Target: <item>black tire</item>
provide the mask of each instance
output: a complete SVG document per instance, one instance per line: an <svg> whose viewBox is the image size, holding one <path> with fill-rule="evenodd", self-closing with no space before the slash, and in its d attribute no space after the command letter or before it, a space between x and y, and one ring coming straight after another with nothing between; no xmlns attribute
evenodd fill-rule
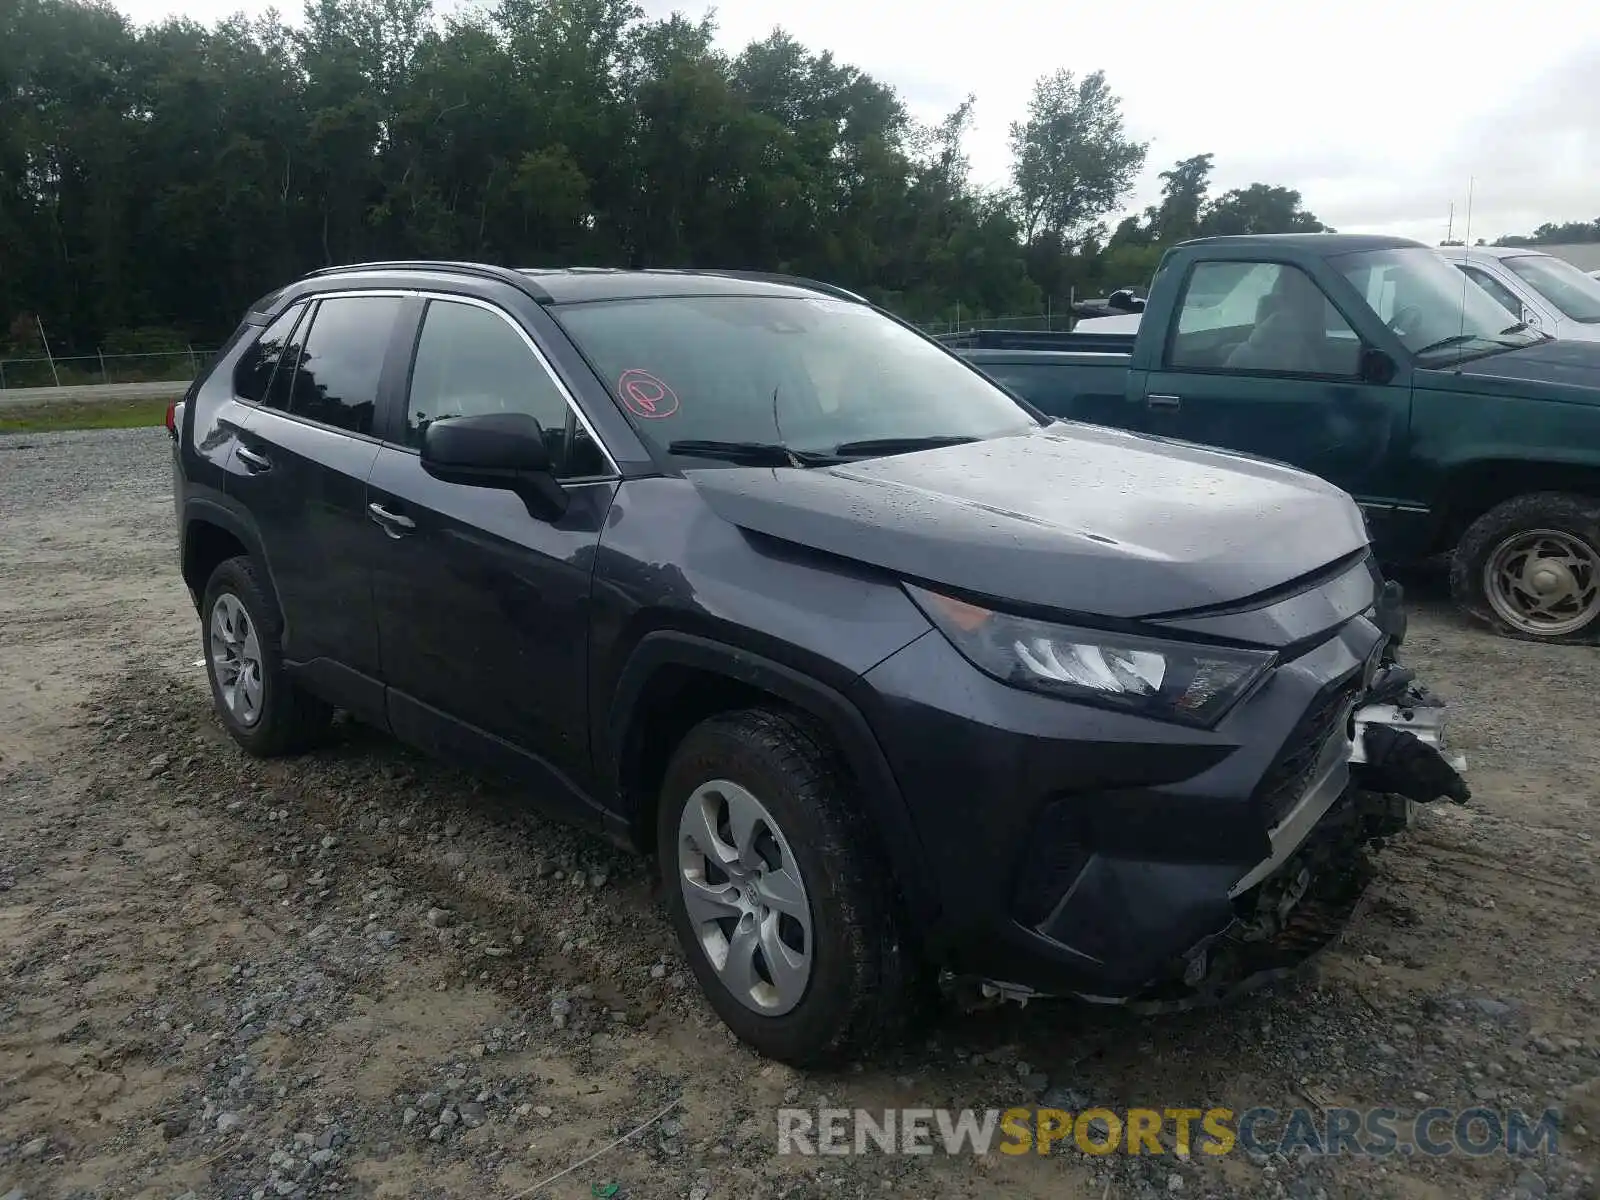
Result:
<svg viewBox="0 0 1600 1200"><path fill-rule="evenodd" d="M1462 536L1451 559L1450 584L1453 597L1461 608L1487 623L1507 637L1536 642L1592 644L1600 639L1600 604L1580 626L1546 632L1515 623L1498 610L1487 588L1486 571L1499 548L1519 533L1549 530L1575 540L1600 561L1600 500L1580 495L1560 493L1535 493L1517 497L1500 504L1473 522Z"/></svg>
<svg viewBox="0 0 1600 1200"><path fill-rule="evenodd" d="M202 642L215 711L233 739L250 754L263 758L310 749L325 734L332 716L332 707L301 689L284 671L279 644L282 626L276 609L260 579L259 569L250 557L240 556L225 560L214 569L206 584L201 604ZM255 631L258 644L262 693L258 716L252 721L242 720L226 703L213 654L212 623L215 606L227 596L238 600Z"/></svg>
<svg viewBox="0 0 1600 1200"><path fill-rule="evenodd" d="M850 776L826 736L803 720L776 711L752 709L711 717L685 736L666 771L658 812L657 845L665 905L690 965L714 1009L739 1038L763 1056L799 1067L815 1067L864 1058L898 1038L920 1009L921 970L904 932L903 910L866 818L852 800ZM679 820L695 790L712 780L729 780L756 795L782 830L808 894L812 926L810 975L799 1004L780 1016L760 1013L742 1003L717 974L689 919L679 878Z"/></svg>

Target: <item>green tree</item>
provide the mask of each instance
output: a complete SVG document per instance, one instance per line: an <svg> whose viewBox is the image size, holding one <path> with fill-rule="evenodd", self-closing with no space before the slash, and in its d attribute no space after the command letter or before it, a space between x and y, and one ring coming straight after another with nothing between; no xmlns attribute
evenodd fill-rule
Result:
<svg viewBox="0 0 1600 1200"><path fill-rule="evenodd" d="M1030 240L1043 228L1072 237L1112 210L1129 190L1147 155L1147 144L1131 140L1126 134L1120 103L1099 70L1080 79L1064 68L1037 80L1025 120L1011 124L1012 176L1023 234Z"/></svg>
<svg viewBox="0 0 1600 1200"><path fill-rule="evenodd" d="M1159 243L1171 243L1194 237L1199 232L1201 213L1207 202L1209 179L1213 164L1213 153L1204 153L1177 162L1169 170L1159 173L1163 184L1161 204L1146 210L1150 240Z"/></svg>
<svg viewBox="0 0 1600 1200"><path fill-rule="evenodd" d="M1510 235L1499 238L1494 244L1498 246L1522 246L1600 242L1600 217L1591 222L1577 221L1557 223L1548 222L1539 226L1530 236Z"/></svg>
<svg viewBox="0 0 1600 1200"><path fill-rule="evenodd" d="M1245 188L1231 190L1205 206L1199 224L1199 232L1205 236L1302 232L1334 232L1302 207L1301 192L1285 187L1254 183Z"/></svg>

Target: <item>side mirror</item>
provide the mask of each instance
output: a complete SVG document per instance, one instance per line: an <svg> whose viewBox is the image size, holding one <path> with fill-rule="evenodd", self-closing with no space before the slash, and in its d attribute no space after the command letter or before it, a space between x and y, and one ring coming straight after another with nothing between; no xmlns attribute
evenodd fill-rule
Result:
<svg viewBox="0 0 1600 1200"><path fill-rule="evenodd" d="M512 491L522 499L530 514L541 520L555 520L566 512L568 497L551 473L551 456L538 420L523 413L494 413L439 419L425 428L420 457L424 472L445 482Z"/></svg>
<svg viewBox="0 0 1600 1200"><path fill-rule="evenodd" d="M1390 383L1396 375L1397 366L1393 358L1385 352L1379 349L1369 347L1362 350L1359 363L1359 377L1363 382L1382 385Z"/></svg>

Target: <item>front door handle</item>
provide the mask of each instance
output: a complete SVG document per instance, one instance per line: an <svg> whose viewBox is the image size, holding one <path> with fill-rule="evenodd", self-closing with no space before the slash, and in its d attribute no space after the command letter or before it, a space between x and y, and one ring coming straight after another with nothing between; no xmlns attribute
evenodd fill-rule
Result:
<svg viewBox="0 0 1600 1200"><path fill-rule="evenodd" d="M243 445L238 445L235 450L236 456L254 472L263 472L271 469L272 464L269 458Z"/></svg>
<svg viewBox="0 0 1600 1200"><path fill-rule="evenodd" d="M1175 410L1181 407L1181 400L1179 396L1172 394L1152 394L1146 396L1147 406L1153 409L1162 409Z"/></svg>
<svg viewBox="0 0 1600 1200"><path fill-rule="evenodd" d="M376 501L368 504L369 515L390 537L399 538L413 531L416 527L413 520L403 515L392 512Z"/></svg>

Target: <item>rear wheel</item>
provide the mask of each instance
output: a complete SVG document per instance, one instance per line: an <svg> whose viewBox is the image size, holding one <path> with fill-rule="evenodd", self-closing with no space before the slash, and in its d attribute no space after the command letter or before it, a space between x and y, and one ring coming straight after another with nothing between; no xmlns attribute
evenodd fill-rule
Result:
<svg viewBox="0 0 1600 1200"><path fill-rule="evenodd" d="M1451 591L1459 604L1507 635L1526 640L1554 642L1593 642L1600 638L1600 500L1572 494L1544 493L1516 497L1489 511L1468 527L1454 553L1451 570Z"/></svg>
<svg viewBox="0 0 1600 1200"><path fill-rule="evenodd" d="M333 712L328 705L304 692L285 672L279 648L281 626L252 559L240 555L218 564L207 582L201 605L205 659L215 710L233 739L252 754L264 757L306 749L326 730Z"/></svg>
<svg viewBox="0 0 1600 1200"><path fill-rule="evenodd" d="M715 1011L739 1038L762 1054L800 1067L865 1056L903 1027L911 1015L916 967L905 938L896 893L874 847L871 830L850 797L850 778L824 736L801 720L758 708L711 718L690 732L676 751L665 777L658 817L658 855L668 913L692 968Z"/></svg>

